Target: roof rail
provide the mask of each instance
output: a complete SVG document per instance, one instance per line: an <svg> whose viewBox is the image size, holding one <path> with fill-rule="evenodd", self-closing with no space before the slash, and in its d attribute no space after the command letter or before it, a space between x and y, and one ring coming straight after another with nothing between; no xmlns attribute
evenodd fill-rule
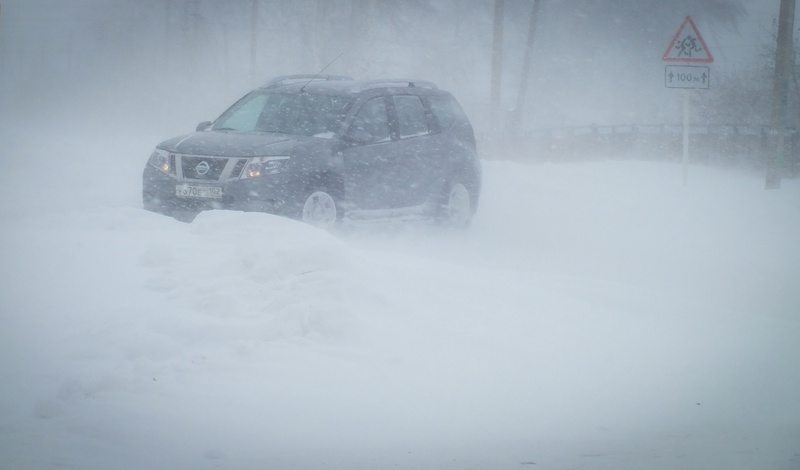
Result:
<svg viewBox="0 0 800 470"><path fill-rule="evenodd" d="M437 85L431 81L412 79L376 79L374 80L366 80L359 83L364 89L383 87L404 87L413 88L417 87L421 88L438 89Z"/></svg>
<svg viewBox="0 0 800 470"><path fill-rule="evenodd" d="M293 75L286 75L273 78L264 84L261 88L272 88L289 84L302 82L317 81L342 80L352 80L352 78L350 77L338 75L325 75L303 74L297 74Z"/></svg>

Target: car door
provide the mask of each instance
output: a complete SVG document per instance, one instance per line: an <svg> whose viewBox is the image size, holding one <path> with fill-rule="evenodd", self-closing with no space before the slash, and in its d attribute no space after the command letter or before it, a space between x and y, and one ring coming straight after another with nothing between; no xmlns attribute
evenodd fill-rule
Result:
<svg viewBox="0 0 800 470"><path fill-rule="evenodd" d="M393 147L396 143L390 128L389 109L386 97L380 96L369 100L357 111L349 128L344 137L345 147L341 151L344 168L344 176L347 210L371 210L391 208L393 204L390 197L394 188L389 175L393 173Z"/></svg>
<svg viewBox="0 0 800 470"><path fill-rule="evenodd" d="M428 200L430 195L442 184L436 184L442 177L443 160L429 125L426 110L420 97L413 94L397 94L392 97L390 113L397 121L398 142L393 150L394 176L397 187L395 196L398 206L411 207L422 204Z"/></svg>

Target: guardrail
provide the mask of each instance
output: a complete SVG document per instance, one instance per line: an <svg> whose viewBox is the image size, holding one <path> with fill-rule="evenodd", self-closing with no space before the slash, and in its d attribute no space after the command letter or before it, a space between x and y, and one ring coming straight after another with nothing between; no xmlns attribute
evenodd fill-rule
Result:
<svg viewBox="0 0 800 470"><path fill-rule="evenodd" d="M493 140L489 135L478 136L483 152L489 158L512 158L535 161L567 161L606 158L631 158L651 160L680 161L682 153L683 125L659 124L655 125L605 125L540 129L523 132L514 137ZM690 160L694 163L703 163L719 165L735 165L762 168L768 155L774 154L774 141L767 126L731 124L702 125L690 126ZM792 129L787 142L787 167L791 174L797 174L800 169L800 133Z"/></svg>

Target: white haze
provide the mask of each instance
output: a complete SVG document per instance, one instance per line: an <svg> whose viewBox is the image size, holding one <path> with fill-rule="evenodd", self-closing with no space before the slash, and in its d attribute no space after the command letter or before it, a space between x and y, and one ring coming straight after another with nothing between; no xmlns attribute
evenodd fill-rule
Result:
<svg viewBox="0 0 800 470"><path fill-rule="evenodd" d="M16 114L45 110L49 116L72 110L76 102L89 102L113 118L109 122L154 129L168 137L186 129L188 121L212 119L236 98L275 74L314 73L334 60L326 72L361 77L423 77L434 81L457 95L482 134L493 128L488 116L493 2L444 0L387 4L380 2L317 2L313 1L267 2L260 7L255 68L251 69L251 0L216 2L210 1L142 0L135 3L111 0L5 0L0 11L0 105ZM716 58L712 78L763 66L760 54L773 37L778 0L750 2L730 21L716 19L688 0L657 5L658 21L644 2L630 12L573 2L542 2L522 129L615 124L674 124L680 120L680 92L663 87L663 62L659 59L686 14L693 15ZM502 108L506 113L516 106L530 10L526 4L507 1L502 82Z"/></svg>
<svg viewBox="0 0 800 470"><path fill-rule="evenodd" d="M426 224L349 225L331 234L267 214L212 212L187 225L140 209L141 170L154 145L214 116L254 85L276 74L316 71L338 53L343 32L325 29L330 48L265 50L256 78L249 75L249 26L228 25L228 65L220 53L225 9L248 9L251 2L202 3L214 41L189 62L179 49L162 50L164 1L141 1L141 8L107 8L113 1L0 1L0 293L0 469L50 469L479 468L596 469L797 469L800 464L800 249L800 183L787 178L779 191L763 191L763 174L741 169L691 166L688 187L681 186L680 167L650 152L627 159L596 155L571 163L538 164L525 146L509 145L503 154L482 145L486 186L472 229L464 233L441 232ZM623 47L600 57L582 49L587 40L574 33L557 48L540 48L525 128L674 121L680 118L673 90L664 90L660 55L686 12L676 12L653 41L654 62L627 67ZM410 76L434 79L464 102L481 138L489 134L488 99L492 2L477 13L459 11L464 28L454 33L441 1L425 21L441 21L448 38L422 31L422 59L405 47L410 38L384 44L393 56L353 48L327 71L360 76ZM506 26L516 45L507 49L503 107L513 106L525 20ZM737 35L709 21L698 22L722 66L758 60L723 50ZM778 2L753 2L738 26L756 41ZM467 50L475 59L458 70L435 66L450 54ZM136 15L132 31L116 31L124 15ZM602 74L605 67L623 74L622 86ZM557 86L562 71L570 71L570 87ZM381 22L374 21L371 37L381 39ZM291 23L286 34L304 29Z"/></svg>

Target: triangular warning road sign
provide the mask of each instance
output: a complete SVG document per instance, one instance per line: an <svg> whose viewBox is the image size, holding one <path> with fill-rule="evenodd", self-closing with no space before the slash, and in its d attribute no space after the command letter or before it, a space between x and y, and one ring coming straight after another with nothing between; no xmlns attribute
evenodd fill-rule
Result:
<svg viewBox="0 0 800 470"><path fill-rule="evenodd" d="M703 62L708 63L713 62L713 58L691 17L687 16L681 25L664 54L662 59L665 61L678 62Z"/></svg>

